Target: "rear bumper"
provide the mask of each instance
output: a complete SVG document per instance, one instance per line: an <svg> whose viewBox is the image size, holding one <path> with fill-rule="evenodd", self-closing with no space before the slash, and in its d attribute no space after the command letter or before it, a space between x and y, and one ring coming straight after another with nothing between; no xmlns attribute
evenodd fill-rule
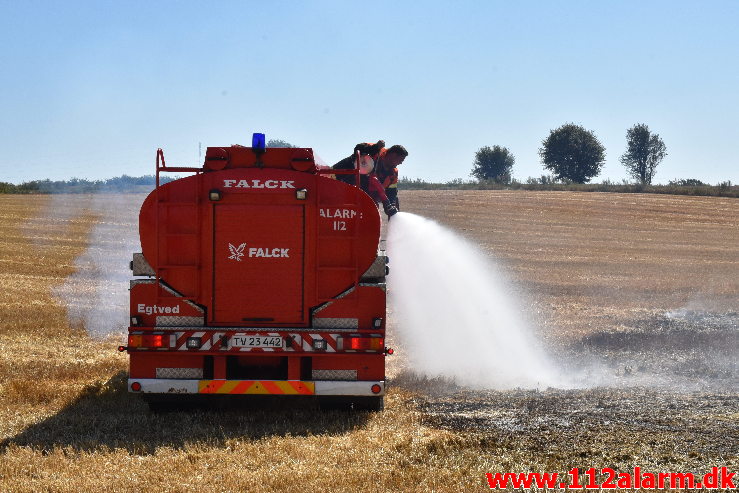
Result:
<svg viewBox="0 0 739 493"><path fill-rule="evenodd" d="M128 392L141 393L166 394L217 394L288 395L324 395L347 396L381 396L385 394L385 381L310 381L288 380L198 380L168 379L128 379ZM372 387L376 385L380 387L380 392L373 392ZM141 386L139 390L134 389L136 383Z"/></svg>

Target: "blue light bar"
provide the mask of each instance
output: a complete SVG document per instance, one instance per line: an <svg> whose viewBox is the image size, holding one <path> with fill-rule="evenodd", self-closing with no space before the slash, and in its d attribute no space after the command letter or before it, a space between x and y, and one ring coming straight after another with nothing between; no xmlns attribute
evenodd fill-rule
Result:
<svg viewBox="0 0 739 493"><path fill-rule="evenodd" d="M254 133L252 139L252 148L257 151L264 152L266 148L265 134L261 133Z"/></svg>

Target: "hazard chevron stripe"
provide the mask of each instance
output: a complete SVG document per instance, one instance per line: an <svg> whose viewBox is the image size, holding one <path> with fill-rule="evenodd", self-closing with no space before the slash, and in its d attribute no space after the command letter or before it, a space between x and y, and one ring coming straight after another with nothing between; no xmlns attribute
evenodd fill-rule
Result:
<svg viewBox="0 0 739 493"><path fill-rule="evenodd" d="M276 381L270 380L264 381L242 380L200 380L198 383L198 392L205 394L263 394L286 395L311 395L315 394L315 385L313 382L295 381Z"/></svg>

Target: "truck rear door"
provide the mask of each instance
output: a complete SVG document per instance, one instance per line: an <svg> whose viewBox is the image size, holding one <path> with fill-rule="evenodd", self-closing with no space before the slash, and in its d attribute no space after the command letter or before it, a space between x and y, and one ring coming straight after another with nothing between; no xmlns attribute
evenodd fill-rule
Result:
<svg viewBox="0 0 739 493"><path fill-rule="evenodd" d="M212 322L219 325L229 325L300 324L304 322L304 232L305 209L303 205L216 204L214 208L214 219L213 250L214 254Z"/></svg>

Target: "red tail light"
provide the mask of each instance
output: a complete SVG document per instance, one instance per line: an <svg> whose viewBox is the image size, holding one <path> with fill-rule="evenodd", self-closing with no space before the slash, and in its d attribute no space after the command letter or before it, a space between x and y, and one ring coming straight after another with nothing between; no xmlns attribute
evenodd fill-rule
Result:
<svg viewBox="0 0 739 493"><path fill-rule="evenodd" d="M169 347L169 340L170 336L166 334L130 334L128 337L128 346L131 348L160 348Z"/></svg>
<svg viewBox="0 0 739 493"><path fill-rule="evenodd" d="M355 337L350 336L342 338L342 350L384 350L384 338L378 337Z"/></svg>

